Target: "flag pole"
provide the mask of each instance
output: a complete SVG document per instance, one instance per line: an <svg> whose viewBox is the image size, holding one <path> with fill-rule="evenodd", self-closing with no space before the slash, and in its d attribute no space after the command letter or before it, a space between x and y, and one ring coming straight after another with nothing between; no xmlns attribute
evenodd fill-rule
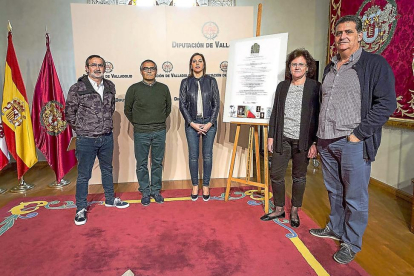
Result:
<svg viewBox="0 0 414 276"><path fill-rule="evenodd" d="M31 184L28 184L24 179L22 175L20 182L20 184L16 186L11 189L10 188L10 192L15 193L25 193L29 190L33 189L35 185Z"/></svg>

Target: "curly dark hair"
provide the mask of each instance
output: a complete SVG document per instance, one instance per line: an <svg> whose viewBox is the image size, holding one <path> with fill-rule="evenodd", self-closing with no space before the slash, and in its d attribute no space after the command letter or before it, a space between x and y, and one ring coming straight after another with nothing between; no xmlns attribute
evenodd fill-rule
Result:
<svg viewBox="0 0 414 276"><path fill-rule="evenodd" d="M295 50L288 54L287 58L286 59L285 78L288 79L292 79L292 76L290 72L290 65L293 60L297 58L303 56L306 61L308 68L307 73L307 77L312 78L315 76L316 70L316 63L314 59L311 55L306 49L302 48Z"/></svg>

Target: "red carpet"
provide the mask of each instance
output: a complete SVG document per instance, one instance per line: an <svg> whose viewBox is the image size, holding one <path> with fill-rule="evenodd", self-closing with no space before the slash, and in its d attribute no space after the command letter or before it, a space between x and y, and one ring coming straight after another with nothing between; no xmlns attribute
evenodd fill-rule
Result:
<svg viewBox="0 0 414 276"><path fill-rule="evenodd" d="M189 200L189 190L172 190L163 192L163 197L178 199L161 204L151 203L147 208L136 202L131 202L131 206L126 209L108 208L96 202L91 205L87 224L76 227L73 221L75 212L73 202L75 196L54 196L38 198L24 198L12 201L0 210L0 218L5 218L0 224L0 250L1 275L122 275L128 268L136 275L308 275L325 275L311 266L295 245L298 241L302 241L326 272L331 275L368 275L356 262L346 265L339 265L331 257L338 247L333 241L313 237L308 232L309 228L317 226L301 211L301 226L293 232L288 223L263 222L258 219L264 213L260 202L253 200L239 189L232 189L232 196L238 198L225 203L220 196L225 190L220 188L211 190L213 197L209 202L203 202L201 197L195 202ZM141 196L137 193L117 194L124 200L137 200ZM90 195L88 201L103 201L103 195ZM22 209L19 202L39 201ZM285 235L296 235L300 236L294 241Z"/></svg>

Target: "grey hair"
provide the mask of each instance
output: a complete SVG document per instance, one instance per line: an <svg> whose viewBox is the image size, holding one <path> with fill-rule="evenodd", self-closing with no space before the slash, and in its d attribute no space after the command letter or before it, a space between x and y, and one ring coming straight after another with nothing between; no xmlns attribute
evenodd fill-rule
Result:
<svg viewBox="0 0 414 276"><path fill-rule="evenodd" d="M155 62L152 60L148 59L146 60L145 60L141 63L140 68L141 72L143 69L143 64L147 62L152 62L155 66L155 70L157 70L157 66Z"/></svg>

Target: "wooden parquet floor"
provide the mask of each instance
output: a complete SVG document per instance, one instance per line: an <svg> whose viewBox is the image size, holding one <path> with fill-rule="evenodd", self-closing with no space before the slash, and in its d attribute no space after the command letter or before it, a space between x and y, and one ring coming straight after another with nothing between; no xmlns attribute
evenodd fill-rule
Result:
<svg viewBox="0 0 414 276"><path fill-rule="evenodd" d="M369 223L364 236L362 251L356 255L356 260L370 275L414 275L414 234L409 231L411 216L411 204L390 194L377 186L370 185ZM47 186L54 180L54 174L46 162L38 162L25 176L25 180L29 183L36 184L35 188L24 195L20 194L13 194L8 192L0 196L0 208L15 198L24 197L33 197L49 195L75 195L75 185L77 173L76 167L64 178L73 182L62 189L52 189ZM320 226L324 227L327 221L329 210L329 202L322 178L322 173L318 171L312 175L311 166L309 166L307 186L302 210ZM9 164L0 174L0 188L9 189L18 184L15 168ZM188 189L192 187L189 180L163 182L163 189ZM137 190L138 183L120 183L115 185L115 192L131 192ZM210 187L225 187L227 179L213 179ZM103 193L102 185L91 185L88 193ZM286 174L287 192L291 192L291 182L289 173ZM235 182L233 186L239 186Z"/></svg>

